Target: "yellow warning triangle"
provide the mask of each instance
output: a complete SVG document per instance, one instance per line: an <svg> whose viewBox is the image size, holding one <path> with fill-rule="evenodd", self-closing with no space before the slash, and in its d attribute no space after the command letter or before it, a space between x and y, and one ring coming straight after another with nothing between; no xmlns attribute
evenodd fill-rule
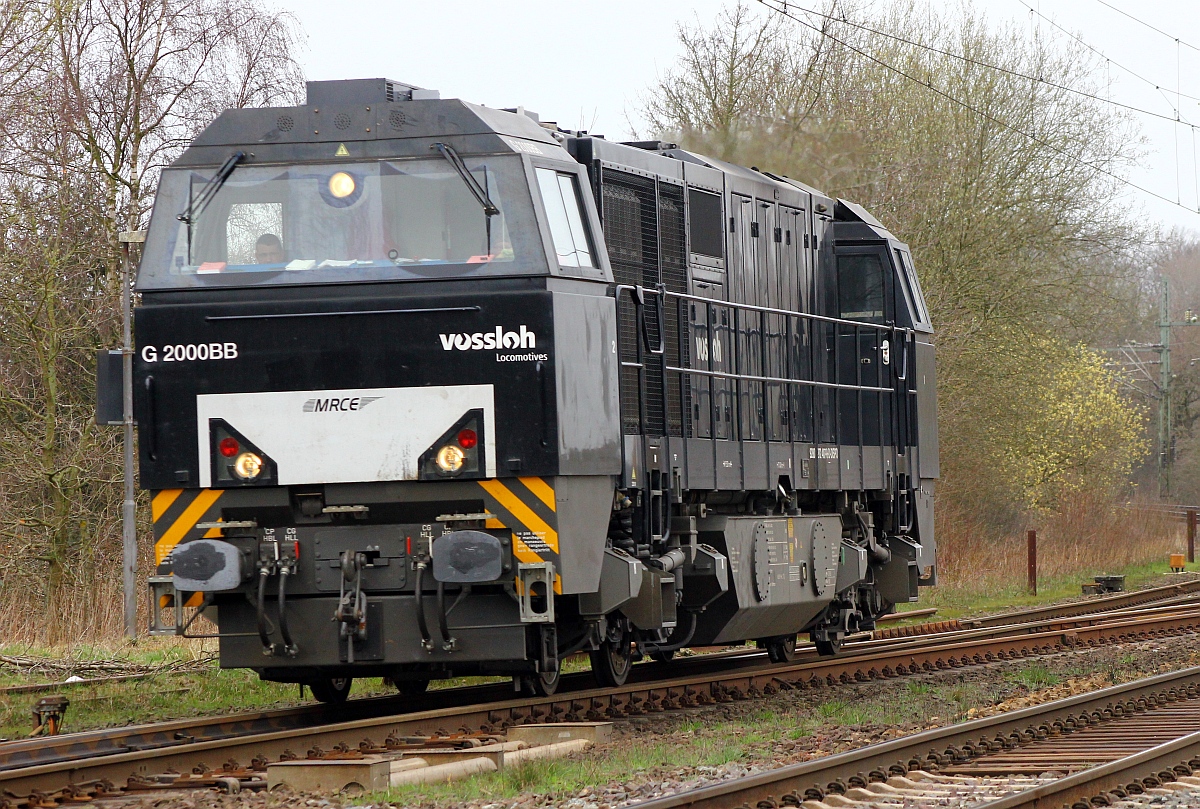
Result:
<svg viewBox="0 0 1200 809"><path fill-rule="evenodd" d="M349 156L349 153L344 143L340 143L335 153L335 156Z"/></svg>

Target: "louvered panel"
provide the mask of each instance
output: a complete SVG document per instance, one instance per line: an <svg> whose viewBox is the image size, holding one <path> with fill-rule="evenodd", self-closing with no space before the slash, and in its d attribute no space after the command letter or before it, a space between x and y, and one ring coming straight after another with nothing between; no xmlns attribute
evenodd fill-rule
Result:
<svg viewBox="0 0 1200 809"><path fill-rule="evenodd" d="M682 187L660 182L658 203L659 223L659 239L663 284L670 293L687 293L687 282L685 221L683 204L684 192ZM667 373L666 378L666 413L668 434L679 436L691 434L690 381L678 373ZM666 330L666 365L687 368L689 339L686 333L686 318L680 323L679 300L673 300L665 308L663 325Z"/></svg>
<svg viewBox="0 0 1200 809"><path fill-rule="evenodd" d="M616 282L620 284L638 284L652 288L659 282L658 214L653 180L628 173L605 169L601 181L601 192L604 215L604 231ZM623 431L627 433L664 434L666 425L663 376L661 358L644 353L644 388L639 391L637 368L622 368L620 382ZM637 358L637 326L632 303L623 303L619 312L622 322L619 344L622 360L631 361ZM650 306L646 313L646 326L649 342L656 346L662 326L657 320L656 307ZM639 404L645 409L645 424L641 423Z"/></svg>

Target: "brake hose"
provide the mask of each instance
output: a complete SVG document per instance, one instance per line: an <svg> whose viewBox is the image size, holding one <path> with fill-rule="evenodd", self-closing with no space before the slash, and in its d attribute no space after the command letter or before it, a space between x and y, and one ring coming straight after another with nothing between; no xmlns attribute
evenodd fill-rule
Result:
<svg viewBox="0 0 1200 809"><path fill-rule="evenodd" d="M423 581L426 562L422 560L418 562L416 568L415 599L418 628L422 639L422 647L428 650L432 648L431 637L428 630L423 602Z"/></svg>
<svg viewBox="0 0 1200 809"><path fill-rule="evenodd" d="M650 652L666 652L679 650L687 646L691 641L696 631L698 620L697 613L693 611L689 611L691 618L690 627L686 635L682 640L673 643L657 644L648 644L646 648Z"/></svg>
<svg viewBox="0 0 1200 809"><path fill-rule="evenodd" d="M257 624L258 632L263 648L263 654L269 656L274 654L274 649L269 637L265 612L265 603L266 581L270 574L269 568L265 565L259 567L259 579L257 591Z"/></svg>
<svg viewBox="0 0 1200 809"><path fill-rule="evenodd" d="M437 607L439 624L439 628L443 643L443 649L449 651L453 649L455 645L454 639L450 637L448 629L448 620L445 602L445 586L443 582L439 581L437 585Z"/></svg>
<svg viewBox="0 0 1200 809"><path fill-rule="evenodd" d="M286 597L287 579L290 574L290 568L284 564L280 569L278 592L279 628L283 641L285 654L294 658L298 652L298 648L291 638L286 611Z"/></svg>

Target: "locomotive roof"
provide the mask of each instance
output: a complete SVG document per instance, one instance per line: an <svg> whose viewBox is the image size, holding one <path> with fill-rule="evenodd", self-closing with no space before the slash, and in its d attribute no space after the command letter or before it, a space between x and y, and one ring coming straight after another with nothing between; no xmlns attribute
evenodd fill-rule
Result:
<svg viewBox="0 0 1200 809"><path fill-rule="evenodd" d="M571 159L551 133L524 111L498 110L456 99L441 99L437 93L384 79L308 82L308 99L304 106L236 109L226 110L197 136L175 164L179 166L208 165L225 161L231 148L243 149L262 162L328 160L337 157L362 158L427 155L432 143L444 140L463 153L521 152L566 160Z"/></svg>
<svg viewBox="0 0 1200 809"><path fill-rule="evenodd" d="M308 82L306 105L290 107L227 109L200 133L173 165L181 167L222 164L234 148L245 150L253 162L303 162L350 158L379 158L428 155L433 142L446 141L464 153L515 152L574 162L564 145L582 161L595 157L637 171L704 186L771 196L784 203L799 204L810 194L818 211L840 220L855 221L886 232L883 225L857 204L835 199L800 181L732 163L659 142L619 143L583 133L552 131L523 109L495 109L457 99L441 99L438 92L391 80L380 78ZM577 146L586 143L585 155Z"/></svg>

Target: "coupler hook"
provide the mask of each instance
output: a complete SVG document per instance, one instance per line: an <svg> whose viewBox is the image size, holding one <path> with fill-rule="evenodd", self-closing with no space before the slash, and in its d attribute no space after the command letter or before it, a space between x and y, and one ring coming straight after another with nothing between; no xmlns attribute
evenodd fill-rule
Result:
<svg viewBox="0 0 1200 809"><path fill-rule="evenodd" d="M367 601L362 589L362 571L367 563L367 556L361 552L344 551L341 556L340 564L342 573L340 600L333 620L340 622L339 637L347 642L347 663L354 664L354 641L364 641L367 637ZM352 589L348 591L346 586L352 583Z"/></svg>

